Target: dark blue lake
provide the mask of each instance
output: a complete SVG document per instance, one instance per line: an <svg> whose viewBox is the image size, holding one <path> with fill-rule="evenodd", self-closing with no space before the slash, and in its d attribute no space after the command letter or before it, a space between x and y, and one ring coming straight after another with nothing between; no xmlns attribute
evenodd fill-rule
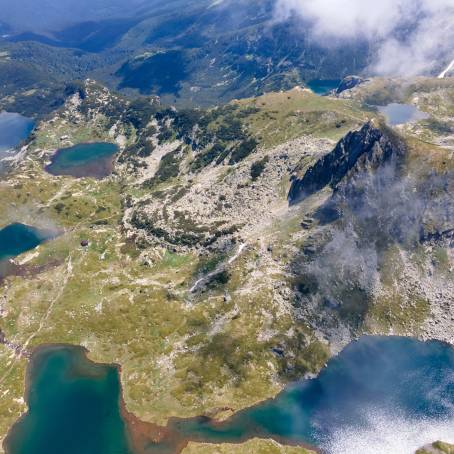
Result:
<svg viewBox="0 0 454 454"><path fill-rule="evenodd" d="M56 230L47 229L40 229L20 223L13 223L0 230L0 261L6 260L17 256L36 247L47 240L54 238L57 234Z"/></svg>
<svg viewBox="0 0 454 454"><path fill-rule="evenodd" d="M7 151L11 150L20 144L20 142L24 140L28 137L34 126L34 121L19 114L6 112L0 112L0 158L4 157Z"/></svg>
<svg viewBox="0 0 454 454"><path fill-rule="evenodd" d="M54 175L60 175L73 176L77 178L87 177L102 178L111 174L113 170L113 163L114 157L118 150L117 145L110 143L98 142L100 143L85 143L58 150L51 159L51 163L46 167L46 171Z"/></svg>
<svg viewBox="0 0 454 454"><path fill-rule="evenodd" d="M419 110L413 105L408 104L390 103L389 105L383 106L378 107L379 112L384 115L389 125L394 126L415 122L421 120L428 119L430 116L426 113Z"/></svg>
<svg viewBox="0 0 454 454"><path fill-rule="evenodd" d="M187 419L171 419L167 427L159 431L159 437L150 427L150 437L137 452L154 453L179 453L189 440L216 443L238 443L255 437L272 438L284 443L313 445L330 454L412 454L423 445L441 439L454 442L454 350L448 345L437 342L420 342L409 338L391 337L365 337L351 344L329 363L316 379L303 380L289 387L275 398L239 412L224 422L218 422L206 417ZM105 371L100 385L96 366L89 362L77 347L46 347L33 357L29 370L30 384L28 396L30 411L11 431L7 440L8 454L74 453L95 453L94 449L81 449L81 441L105 454L121 454L130 452L129 433L122 425L118 406L120 390L116 367L109 368L116 373L112 377ZM103 395L101 405L97 393L90 394L92 387ZM38 449L41 445L46 447L47 451Z"/></svg>
<svg viewBox="0 0 454 454"><path fill-rule="evenodd" d="M341 81L342 80L335 79L337 80L323 80L315 79L317 80L312 80L307 83L307 86L315 93L319 95L325 95L332 91L333 90L337 89Z"/></svg>

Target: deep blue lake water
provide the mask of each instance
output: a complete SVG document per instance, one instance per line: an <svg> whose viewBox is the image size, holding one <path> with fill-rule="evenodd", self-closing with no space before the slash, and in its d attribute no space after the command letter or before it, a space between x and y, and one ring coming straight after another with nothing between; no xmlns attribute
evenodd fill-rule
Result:
<svg viewBox="0 0 454 454"><path fill-rule="evenodd" d="M439 439L454 442L454 351L450 346L437 342L420 342L409 338L391 337L365 337L351 344L329 363L316 379L303 380L291 386L275 398L239 412L225 421L218 423L208 418L171 419L164 439L158 441L148 440L143 453L180 453L183 439L216 443L241 442L254 437L273 438L283 442L315 445L330 454L414 454L415 450L425 444ZM128 440L118 408L119 392L117 369L106 367L101 380L96 366L89 362L77 347L45 347L34 357L29 370L30 383L29 396L30 412L10 432L8 454L33 454L65 452L83 454L97 452L82 446L94 446L100 452L107 454L121 454L130 452ZM40 450L39 446L46 446L47 451Z"/></svg>
<svg viewBox="0 0 454 454"><path fill-rule="evenodd" d="M48 229L40 229L19 223L13 223L0 230L0 261L13 258L29 250L33 249L42 243L56 236L58 232Z"/></svg>
<svg viewBox="0 0 454 454"><path fill-rule="evenodd" d="M20 144L20 142L28 137L34 126L34 121L19 114L6 112L0 112L0 158L4 156L6 151L10 150Z"/></svg>
<svg viewBox="0 0 454 454"><path fill-rule="evenodd" d="M424 112L420 111L413 105L408 104L390 103L389 105L383 106L378 107L379 112L383 114L386 118L387 122L390 126L396 126L402 124L410 123L429 118L430 116Z"/></svg>
<svg viewBox="0 0 454 454"><path fill-rule="evenodd" d="M62 175L73 176L77 178L88 177L102 178L111 174L113 169L113 160L115 155L118 151L117 145L110 143L99 142L101 143L89 143L79 144L71 147L58 150L51 159L51 164L46 167L46 170L53 175Z"/></svg>
<svg viewBox="0 0 454 454"><path fill-rule="evenodd" d="M331 91L338 88L339 84L340 84L341 80L320 80L316 79L308 82L307 85L313 92L319 95L323 95L327 94Z"/></svg>

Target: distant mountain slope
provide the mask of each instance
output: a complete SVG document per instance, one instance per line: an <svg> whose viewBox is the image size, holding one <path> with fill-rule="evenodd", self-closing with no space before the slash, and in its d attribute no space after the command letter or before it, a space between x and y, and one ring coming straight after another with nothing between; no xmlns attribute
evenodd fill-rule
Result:
<svg viewBox="0 0 454 454"><path fill-rule="evenodd" d="M0 50L8 49L14 61L28 64L27 56L23 51L32 41L37 51L33 59L41 58L39 63L44 67L48 64L47 58L60 62L53 76L65 82L75 77L92 77L127 93L160 94L164 102L182 105L211 105L237 98L259 95L268 91L291 88L312 79L337 79L349 74L361 72L368 64L369 47L363 43L350 43L341 48L329 48L314 41L300 22L293 19L282 22L274 21L274 0L246 2L235 0L213 3L204 0L185 2L175 0L165 4L155 2L144 4L142 8L132 6L126 15L97 18L45 32L27 30L7 36L8 42L0 40Z"/></svg>
<svg viewBox="0 0 454 454"><path fill-rule="evenodd" d="M91 20L96 21L102 19L117 17L121 15L128 15L144 3L153 4L157 4L156 0L149 0L145 3L144 0L128 0L128 2L121 0L41 0L38 2L34 0L18 0L13 2L9 0L0 0L0 8L2 11L2 21L9 24L12 28L20 32L28 32L47 33L80 22Z"/></svg>

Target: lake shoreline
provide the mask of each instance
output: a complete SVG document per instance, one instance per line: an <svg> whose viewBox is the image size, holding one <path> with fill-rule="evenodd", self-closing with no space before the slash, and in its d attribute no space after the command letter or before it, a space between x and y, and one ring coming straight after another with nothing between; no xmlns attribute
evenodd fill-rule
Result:
<svg viewBox="0 0 454 454"><path fill-rule="evenodd" d="M68 147L56 150L50 159L50 163L45 166L44 170L51 175L56 176L67 176L77 178L84 178L91 177L100 180L107 177L113 173L115 160L119 149L117 145L109 142L85 142ZM81 154L86 153L85 160ZM92 150L94 155L89 155ZM100 155L96 155L99 150Z"/></svg>
<svg viewBox="0 0 454 454"><path fill-rule="evenodd" d="M103 367L114 368L118 378L120 390L118 403L121 417L125 425L125 436L133 450L133 454L145 454L154 451L158 452L162 443L173 454L179 454L192 442L200 442L208 444L232 444L239 445L253 439L273 440L283 445L305 448L315 453L322 454L319 449L306 443L301 443L276 436L265 437L252 434L239 439L223 443L211 442L201 437L189 437L181 436L180 432L172 426L179 422L206 421L215 427L222 425L225 421L205 416L197 416L188 418L170 417L166 426L144 421L128 410L124 398L123 384L121 379L122 367L117 363L105 363L93 361L89 357L90 351L85 347L72 344L54 343L40 345L27 352L24 356L28 362L25 378L24 391L24 399L27 404L27 409L12 425L3 441L4 454L13 454L9 442L22 422L29 416L30 409L28 404L33 382L33 365L40 353L46 353L63 348L69 348L81 352L88 365ZM260 405L276 398L274 397L256 404ZM157 445L149 452L150 443Z"/></svg>
<svg viewBox="0 0 454 454"><path fill-rule="evenodd" d="M0 111L0 159L4 158L13 153L16 148L27 140L35 127L35 120L13 112Z"/></svg>
<svg viewBox="0 0 454 454"><path fill-rule="evenodd" d="M15 258L27 252L32 251L41 245L49 242L66 233L63 229L38 228L27 224L19 223L11 223L0 229L0 285L8 276L33 276L61 263L56 260L51 260L47 263L42 265L29 265L25 263L16 263ZM19 234L21 242L28 240L28 244L20 248L17 248ZM11 243L16 244L16 248L11 247Z"/></svg>
<svg viewBox="0 0 454 454"><path fill-rule="evenodd" d="M187 418L169 417L165 426L141 420L127 409L122 380L122 366L116 363L99 363L89 359L89 350L85 347L68 344L43 344L32 350L27 370L24 396L28 405L33 379L34 361L38 361L40 353L49 354L54 349L67 349L66 354L73 354L75 377L96 377L96 368L103 373L113 369L118 385L117 405L125 437L134 454L146 454L165 452L171 454L179 454L192 442L216 445L229 444L239 445L252 439L273 440L285 446L301 447L317 453L332 452L327 446L327 441L332 442L333 435L344 427L342 421L347 417L347 429L350 423L361 431L363 421L356 421L356 408L381 408L381 395L391 394L392 410L408 412L408 417L428 417L427 421L438 421L438 410L442 414L451 415L442 402L445 397L451 400L449 381L437 395L431 396L427 392L433 388L430 379L438 380L439 375L454 371L454 351L451 344L434 340L421 341L409 336L364 336L353 341L340 353L332 357L316 377L303 379L288 385L274 397L237 411L227 419L221 420L205 415ZM415 372L419 373L410 389L418 398L417 404L407 401L409 389L399 378ZM8 441L30 412L26 411L11 428L4 442L6 454L13 454L8 445ZM339 400L325 408L325 401L334 392ZM384 371L383 364L387 364L392 357L393 368ZM392 387L375 388L384 379ZM360 395L350 408L352 392ZM427 366L435 368L428 377L426 382ZM328 426L323 429L317 426L321 422ZM418 407L420 401L425 403L422 409ZM304 438L309 439L312 443L302 442ZM363 364L366 358L370 359L369 363ZM320 447L314 447L321 441ZM312 432L321 429L320 433Z"/></svg>

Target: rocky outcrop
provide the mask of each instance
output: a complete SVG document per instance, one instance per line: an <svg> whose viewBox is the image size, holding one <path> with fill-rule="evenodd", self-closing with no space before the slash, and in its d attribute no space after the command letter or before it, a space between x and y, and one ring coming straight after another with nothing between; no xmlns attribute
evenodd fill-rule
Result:
<svg viewBox="0 0 454 454"><path fill-rule="evenodd" d="M235 171L226 173L226 166L215 165L202 168L197 174L189 176L185 174L184 161L181 166L182 170L179 176L168 183L168 187L158 191L151 189L150 194L136 200L132 200L123 220L124 226L131 236L146 244L153 245L157 244L179 250L215 248L222 248L234 238L246 238L274 217L273 213L286 209L286 203L278 189L281 181L288 181L291 170L295 168L301 158L301 148L306 156L317 155L322 149L325 153L333 146L330 141L304 136L273 148L262 149L235 165ZM266 158L266 164L260 176L252 181L251 168L253 164ZM151 156L160 151L158 146Z"/></svg>
<svg viewBox="0 0 454 454"><path fill-rule="evenodd" d="M393 156L400 156L404 150L404 145L391 131L384 127L376 127L373 122L368 122L358 131L351 132L338 142L334 150L324 156L308 169L302 178L294 178L289 193L288 198L291 205L300 201L329 185L334 189L343 178L347 176L350 172L377 168L383 163L388 161Z"/></svg>
<svg viewBox="0 0 454 454"><path fill-rule="evenodd" d="M336 91L336 94L339 94L347 90L348 90L352 89L366 81L366 79L360 78L362 77L351 75L353 76L348 76L343 79L339 85Z"/></svg>

